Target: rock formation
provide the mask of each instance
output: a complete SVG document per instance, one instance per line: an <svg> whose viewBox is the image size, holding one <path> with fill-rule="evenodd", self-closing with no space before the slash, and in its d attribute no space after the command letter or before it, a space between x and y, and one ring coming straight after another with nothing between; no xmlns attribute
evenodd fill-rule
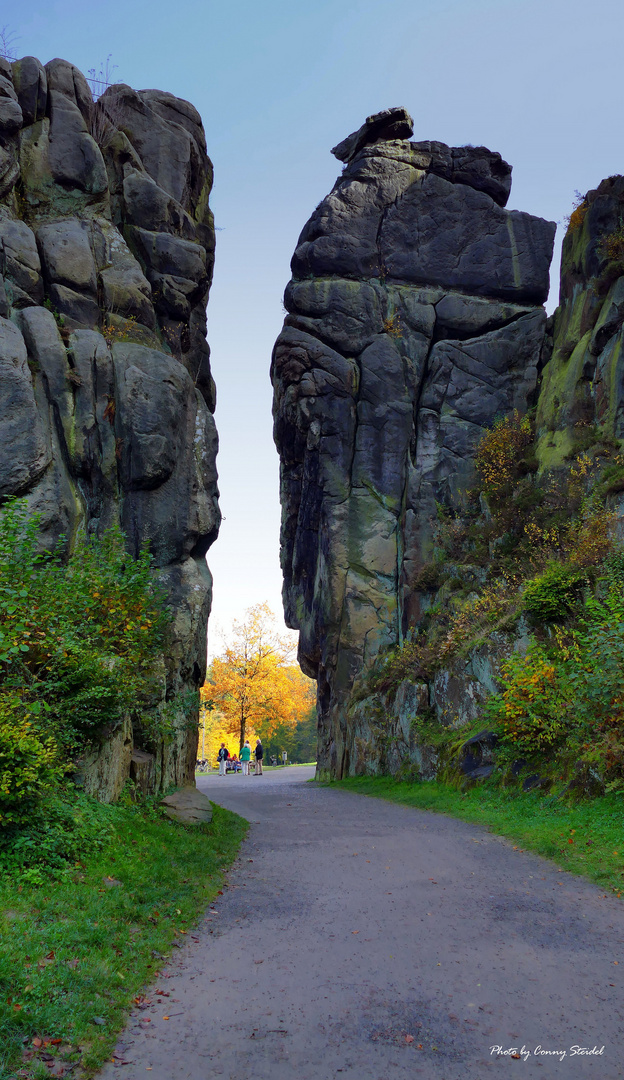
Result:
<svg viewBox="0 0 624 1080"><path fill-rule="evenodd" d="M114 84L95 104L83 74L59 58L43 66L32 56L13 62L0 62L0 494L26 496L30 507L41 515L41 545L51 550L62 535L69 547L79 528L97 532L113 522L120 523L133 554L147 541L175 614L173 643L162 669L162 702L171 700L203 682L212 584L204 557L219 528L215 461L217 440L213 416L215 397L210 371L205 312L213 265L214 231L208 200L213 176L201 120L194 106L167 93ZM166 746L142 750L129 720L84 762L85 785L106 799L115 797L129 774L146 790L193 780L197 738L186 710L179 710L176 735Z"/></svg>
<svg viewBox="0 0 624 1080"><path fill-rule="evenodd" d="M624 439L624 377L622 349L624 342L624 176L614 176L602 181L598 188L589 192L572 214L562 250L560 303L551 321L549 344L552 354L544 369L536 419L538 439L537 454L542 466L556 467L582 443L588 428L598 424L604 434L618 440Z"/></svg>
<svg viewBox="0 0 624 1080"><path fill-rule="evenodd" d="M439 505L457 510L472 474L474 446L497 416L533 405L546 320L542 304L546 297L555 225L525 213L505 210L511 184L511 167L484 147L451 148L439 142L411 142L412 120L402 108L377 114L332 151L346 167L303 230L292 261L292 279L285 292L287 316L273 353L275 438L281 461L282 536L281 544L286 622L299 631L299 657L304 672L318 680L319 774L337 777L366 769L366 749L373 743L370 715L356 705L367 672L381 651L396 646L423 613L417 577L430 558L433 522Z"/></svg>

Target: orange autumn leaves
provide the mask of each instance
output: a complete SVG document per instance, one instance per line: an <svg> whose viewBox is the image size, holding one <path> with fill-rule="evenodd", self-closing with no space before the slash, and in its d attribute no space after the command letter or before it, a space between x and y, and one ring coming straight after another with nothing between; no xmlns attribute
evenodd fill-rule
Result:
<svg viewBox="0 0 624 1080"><path fill-rule="evenodd" d="M293 727L308 713L314 702L315 684L303 674L295 661L296 646L294 640L278 633L273 612L264 602L249 608L241 621L234 622L231 635L221 655L212 661L206 682L201 692L206 736L204 747L207 759L214 760L221 741L228 742L227 736L235 736L240 746L248 738L259 736L266 742L274 731L282 726ZM215 712L209 721L205 716L206 712ZM240 747L232 745L228 746L231 753Z"/></svg>

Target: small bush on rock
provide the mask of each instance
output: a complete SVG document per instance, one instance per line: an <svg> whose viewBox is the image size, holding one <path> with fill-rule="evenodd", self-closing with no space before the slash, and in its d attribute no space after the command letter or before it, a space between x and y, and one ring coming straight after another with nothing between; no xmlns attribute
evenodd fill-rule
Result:
<svg viewBox="0 0 624 1080"><path fill-rule="evenodd" d="M568 616L582 590L588 583L587 576L579 570L564 564L552 563L543 574L530 581L523 593L524 607L533 618L542 623L562 621Z"/></svg>

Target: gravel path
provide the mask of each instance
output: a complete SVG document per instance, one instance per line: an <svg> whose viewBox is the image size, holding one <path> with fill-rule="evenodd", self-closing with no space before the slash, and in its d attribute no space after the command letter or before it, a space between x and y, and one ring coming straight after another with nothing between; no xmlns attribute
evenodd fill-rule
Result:
<svg viewBox="0 0 624 1080"><path fill-rule="evenodd" d="M618 1080L624 1077L623 1035L624 905L592 885L472 825L376 799L306 783L314 769L292 767L259 778L234 775L199 778L197 786L214 800L246 817L253 824L221 898L204 916L196 937L175 954L155 986L171 995L160 999L152 989L153 1008L134 1014L115 1052L128 1065L106 1065L99 1078L167 1080L363 1080L481 1080L489 1076ZM572 1054L573 1047L604 1049L601 1055Z"/></svg>

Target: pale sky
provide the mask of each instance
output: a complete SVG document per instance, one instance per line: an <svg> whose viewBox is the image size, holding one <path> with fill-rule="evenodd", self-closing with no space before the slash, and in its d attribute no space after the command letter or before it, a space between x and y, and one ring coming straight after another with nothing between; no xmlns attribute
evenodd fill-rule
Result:
<svg viewBox="0 0 624 1080"><path fill-rule="evenodd" d="M514 165L510 206L559 221L570 211L575 189L585 192L610 174L624 172L622 50L624 10L621 0L596 0L590 5L574 0L316 0L308 4L282 0L117 0L86 6L83 0L31 0L0 17L16 35L17 55L33 54L43 62L59 55L86 72L111 57L115 77L139 89L160 88L192 101L202 115L216 175L212 203L218 229L215 275L208 310L208 335L218 392L219 468L223 522L220 537L207 556L214 578L214 601L209 636L211 652L220 650L217 625L225 629L251 605L266 600L281 617L279 556L278 462L271 435L271 391L268 374L272 346L283 321L282 297L298 233L341 169L329 149L361 124L368 113L403 104L415 118L415 138L488 146ZM556 304L558 251L549 311Z"/></svg>

